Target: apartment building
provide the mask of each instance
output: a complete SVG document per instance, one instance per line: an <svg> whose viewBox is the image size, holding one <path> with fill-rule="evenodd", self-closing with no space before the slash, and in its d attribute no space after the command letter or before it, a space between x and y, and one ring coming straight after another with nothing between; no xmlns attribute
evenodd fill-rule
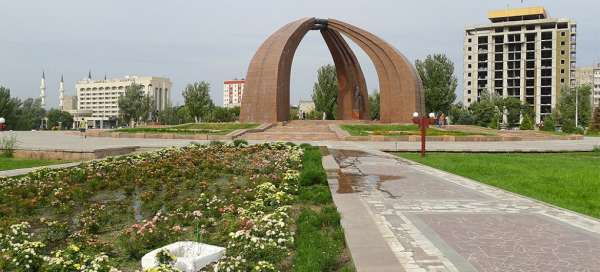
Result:
<svg viewBox="0 0 600 272"><path fill-rule="evenodd" d="M245 81L244 79L239 80L235 79L233 80L228 80L224 81L224 85L223 102L224 107L232 107L241 106L241 103L244 89Z"/></svg>
<svg viewBox="0 0 600 272"><path fill-rule="evenodd" d="M594 64L596 65L585 67L581 67L577 68L576 73L576 84L579 86L584 85L588 85L592 87L591 100L593 107L600 107L600 63Z"/></svg>
<svg viewBox="0 0 600 272"><path fill-rule="evenodd" d="M575 87L576 47L576 23L572 20L564 18L550 18L543 7L530 7L490 11L487 16L491 23L466 28L464 40L464 99L463 103L467 106L479 100L484 92L503 97L514 97L532 106L536 115L534 120L538 123L556 107L562 87Z"/></svg>

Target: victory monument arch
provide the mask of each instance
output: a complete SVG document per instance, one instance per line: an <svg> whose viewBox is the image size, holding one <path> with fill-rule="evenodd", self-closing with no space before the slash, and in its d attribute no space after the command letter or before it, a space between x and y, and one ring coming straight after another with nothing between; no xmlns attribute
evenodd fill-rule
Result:
<svg viewBox="0 0 600 272"><path fill-rule="evenodd" d="M380 121L387 123L411 123L413 111L425 114L424 99L421 80L410 62L392 46L380 38L355 26L333 19L303 18L285 25L270 36L258 49L250 63L246 77L246 83L242 101L240 120L244 122L255 122L260 123L285 121L289 120L290 102L290 77L292 62L296 49L307 32L311 30L319 30L323 37L333 58L336 69L339 89L337 105L338 119L350 120L369 119L368 91L363 73L356 57L342 36L342 34L350 39L366 52L374 64L379 79L380 97Z"/></svg>

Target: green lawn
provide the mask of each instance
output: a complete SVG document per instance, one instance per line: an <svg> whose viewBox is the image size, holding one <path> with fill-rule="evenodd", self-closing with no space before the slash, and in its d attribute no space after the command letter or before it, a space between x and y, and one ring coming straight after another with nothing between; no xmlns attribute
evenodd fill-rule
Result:
<svg viewBox="0 0 600 272"><path fill-rule="evenodd" d="M43 166L62 163L66 163L65 161L51 160L28 159L9 158L0 156L0 171L16 169L36 167L39 166Z"/></svg>
<svg viewBox="0 0 600 272"><path fill-rule="evenodd" d="M595 217L600 219L600 152L590 152L588 153L562 153L528 154L438 153L430 153L424 158L420 158L417 153L398 153L399 156L472 179L516 193L530 197L568 209Z"/></svg>
<svg viewBox="0 0 600 272"><path fill-rule="evenodd" d="M167 133L190 134L202 134L225 135L235 130L240 129L247 129L254 128L258 126L258 124L250 123L191 123L189 124L184 124L175 126L160 128L128 128L113 130L116 132L139 133Z"/></svg>
<svg viewBox="0 0 600 272"><path fill-rule="evenodd" d="M341 128L349 132L353 136L362 136L377 135L394 136L419 135L420 133L419 127L416 125L390 125L376 124L374 125L341 125ZM427 136L441 136L445 135L454 136L485 135L488 135L484 133L471 133L460 131L446 131L431 127L427 129Z"/></svg>

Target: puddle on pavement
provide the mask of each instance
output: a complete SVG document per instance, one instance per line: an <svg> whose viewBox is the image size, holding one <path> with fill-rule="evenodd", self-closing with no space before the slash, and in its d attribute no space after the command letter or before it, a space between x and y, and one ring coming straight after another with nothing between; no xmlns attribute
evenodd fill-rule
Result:
<svg viewBox="0 0 600 272"><path fill-rule="evenodd" d="M358 183L362 177L362 175L352 174L348 173L344 173L340 168L338 171L338 188L337 193L343 194L348 193L360 192L361 191L354 188L354 187L358 186Z"/></svg>
<svg viewBox="0 0 600 272"><path fill-rule="evenodd" d="M351 158L366 157L370 156L370 154L363 151L352 150L348 150L330 149L330 153L333 154L333 155L335 159L338 163L339 164L345 160L346 159Z"/></svg>

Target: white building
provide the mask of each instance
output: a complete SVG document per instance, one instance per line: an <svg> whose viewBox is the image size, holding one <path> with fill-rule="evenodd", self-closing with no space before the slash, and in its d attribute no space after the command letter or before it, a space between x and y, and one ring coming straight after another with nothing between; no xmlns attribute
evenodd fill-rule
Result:
<svg viewBox="0 0 600 272"><path fill-rule="evenodd" d="M244 79L239 80L235 79L233 80L228 80L224 81L223 105L230 108L232 107L241 106L242 98L244 89L245 81Z"/></svg>
<svg viewBox="0 0 600 272"><path fill-rule="evenodd" d="M119 115L118 98L125 93L126 87L135 84L141 85L145 94L154 98L155 102L155 110L159 111L165 109L170 103L170 96L172 83L168 78L158 77L128 76L121 78L98 80L92 80L90 72L87 79L76 82L77 106L77 110L83 112L92 111L91 117L81 117L81 120L75 121L83 121L87 123L88 128L108 128L117 126L117 122Z"/></svg>
<svg viewBox="0 0 600 272"><path fill-rule="evenodd" d="M464 99L463 103L467 106L479 100L483 92L502 97L514 97L532 106L538 123L556 107L562 87L575 87L576 49L576 23L572 20L564 18L550 18L543 7L532 7L491 11L487 14L491 23L466 28L464 44Z"/></svg>
<svg viewBox="0 0 600 272"><path fill-rule="evenodd" d="M311 112L315 111L315 105L313 101L311 100L300 100L298 104L298 117L301 121L302 120L306 119Z"/></svg>

